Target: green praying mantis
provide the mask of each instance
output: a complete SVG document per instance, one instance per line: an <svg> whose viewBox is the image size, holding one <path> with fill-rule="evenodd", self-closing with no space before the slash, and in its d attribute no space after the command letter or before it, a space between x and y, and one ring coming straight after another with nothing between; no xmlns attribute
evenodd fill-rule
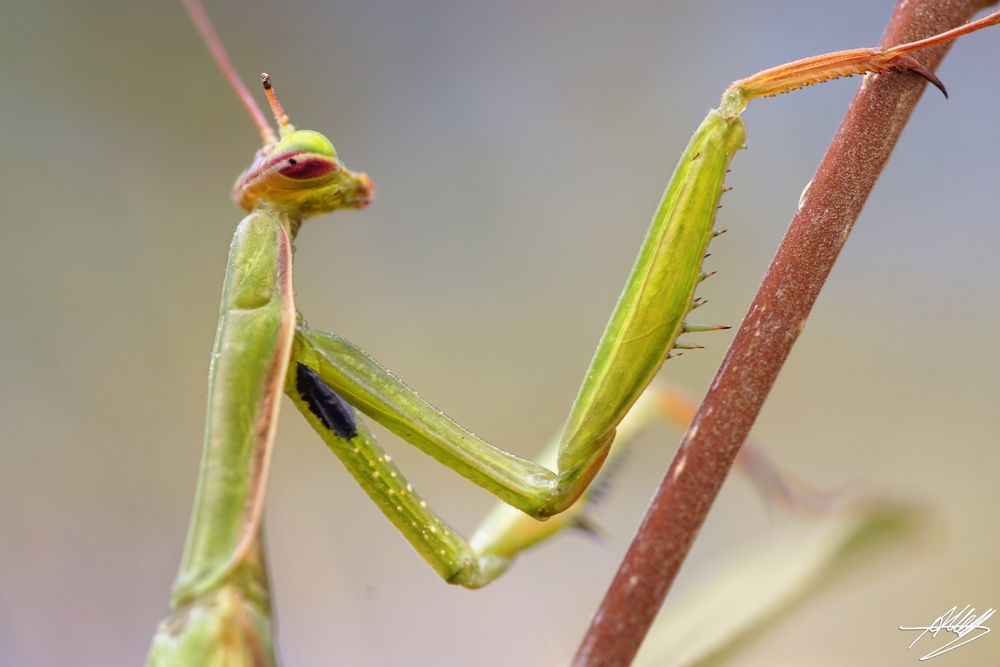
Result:
<svg viewBox="0 0 1000 667"><path fill-rule="evenodd" d="M649 385L673 350L696 347L679 336L723 327L689 324L686 318L700 304L694 293L705 276L701 264L715 232L714 221L731 159L744 145L745 129L740 116L750 101L851 74L910 70L944 90L942 83L908 53L1000 22L1000 12L938 36L888 49L855 49L809 58L770 69L733 83L696 131L681 155L561 431L535 462L523 459L491 445L445 416L353 343L310 327L296 310L293 295L293 244L305 219L339 209L365 207L375 194L368 175L348 170L325 135L293 127L279 102L269 75L262 75L262 84L277 125L277 134L236 74L200 3L184 0L189 13L260 131L263 146L233 187L232 199L248 213L236 230L230 251L211 366L203 459L189 533L171 601L172 613L157 630L148 658L148 665L276 664L262 527L266 483L282 393L286 394L373 501L435 572L449 583L477 589L503 574L517 554L567 526L585 524L582 501L610 455L653 415L671 409ZM371 435L360 414L374 421L503 501L469 540L457 533L426 505Z"/></svg>

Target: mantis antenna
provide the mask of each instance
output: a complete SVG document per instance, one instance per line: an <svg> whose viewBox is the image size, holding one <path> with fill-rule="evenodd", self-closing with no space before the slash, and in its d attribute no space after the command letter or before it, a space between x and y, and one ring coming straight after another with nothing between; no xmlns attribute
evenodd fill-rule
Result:
<svg viewBox="0 0 1000 667"><path fill-rule="evenodd" d="M227 53L204 8L198 0L182 0L185 7L192 21L200 33L213 56L218 66L257 127L265 145L277 143L278 138L258 105L237 72ZM272 109L277 103L276 98L272 102ZM265 89L269 89L269 85L265 83ZM287 116L283 117L287 126ZM274 96L269 94L269 101ZM276 107L280 111L280 104ZM280 126L282 120L278 118Z"/></svg>
<svg viewBox="0 0 1000 667"><path fill-rule="evenodd" d="M277 98L276 92L273 87L270 75L266 72L261 74L261 83L264 89L270 107L278 125L280 136L283 137L295 130L294 126L290 123L287 115L284 111L282 106Z"/></svg>

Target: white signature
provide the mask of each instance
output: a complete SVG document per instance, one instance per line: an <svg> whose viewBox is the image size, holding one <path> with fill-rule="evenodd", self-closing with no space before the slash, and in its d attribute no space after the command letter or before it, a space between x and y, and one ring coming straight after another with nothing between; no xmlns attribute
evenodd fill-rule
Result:
<svg viewBox="0 0 1000 667"><path fill-rule="evenodd" d="M956 635L954 639L921 657L920 661L928 660L976 640L989 633L991 628L985 626L985 622L997 611L991 607L977 617L975 608L967 605L961 609L953 607L937 618L928 626L899 626L899 630L908 631L922 631L906 650L909 650L922 638L928 634L935 638L940 631L950 632Z"/></svg>

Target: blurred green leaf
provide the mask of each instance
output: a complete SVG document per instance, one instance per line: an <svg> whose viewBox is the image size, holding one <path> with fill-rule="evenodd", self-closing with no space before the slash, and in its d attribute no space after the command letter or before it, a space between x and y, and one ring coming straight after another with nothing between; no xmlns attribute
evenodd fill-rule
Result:
<svg viewBox="0 0 1000 667"><path fill-rule="evenodd" d="M723 563L705 584L660 616L654 624L634 663L635 667L660 667L719 664L750 635L775 624L799 602L830 584L836 574L861 565L865 559L859 557L900 542L913 534L917 516L912 507L885 501L870 500L841 508L824 515L794 519Z"/></svg>

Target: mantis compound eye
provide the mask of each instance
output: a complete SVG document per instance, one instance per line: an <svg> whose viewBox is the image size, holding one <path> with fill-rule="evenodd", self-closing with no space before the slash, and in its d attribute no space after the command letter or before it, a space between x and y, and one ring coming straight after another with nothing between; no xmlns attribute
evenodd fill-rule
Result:
<svg viewBox="0 0 1000 667"><path fill-rule="evenodd" d="M337 154L331 142L323 134L310 130L296 130L291 132L277 144L275 150L285 154L289 157L302 158L295 153L302 153L308 156L317 156L337 160Z"/></svg>
<svg viewBox="0 0 1000 667"><path fill-rule="evenodd" d="M324 135L310 130L299 130L292 132L282 139L275 148L272 159L269 161L281 175L297 180L308 180L332 174L341 169L334 147Z"/></svg>
<svg viewBox="0 0 1000 667"><path fill-rule="evenodd" d="M316 178L337 171L339 167L336 160L324 157L308 156L304 157L290 157L284 160L284 165L277 170L284 176L299 180Z"/></svg>

